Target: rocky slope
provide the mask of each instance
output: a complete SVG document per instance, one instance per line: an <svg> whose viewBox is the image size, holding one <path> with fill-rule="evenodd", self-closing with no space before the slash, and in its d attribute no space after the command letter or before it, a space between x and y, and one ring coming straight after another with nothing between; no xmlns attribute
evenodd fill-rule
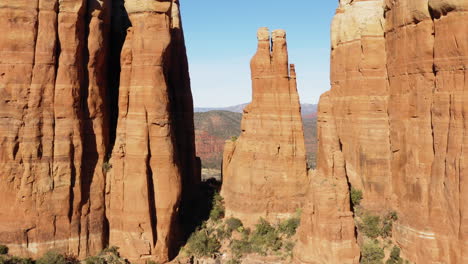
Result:
<svg viewBox="0 0 468 264"><path fill-rule="evenodd" d="M281 30L274 31L272 35L273 48L270 44L270 32L265 28L261 28L258 32L258 50L251 62L253 90L252 102L244 110L241 129L242 133L237 141L228 141L225 148L223 162L223 179L222 194L225 200L227 216L233 216L241 219L244 224L250 226L256 223L261 216L273 222L288 217L299 208L306 190L307 177L306 156L302 123L299 100L297 92L294 67L288 64L288 57L285 32Z"/></svg>
<svg viewBox="0 0 468 264"><path fill-rule="evenodd" d="M333 128L325 135L319 125L318 175L333 178L346 178L352 187L363 191L362 208L379 215L392 209L398 213L398 220L394 226L393 239L401 249L404 257L415 263L468 263L466 238L468 221L466 215L466 190L464 148L466 146L464 108L466 101L464 90L467 86L468 2L453 0L392 0L350 1L341 0L332 24L332 90L321 98L320 107L328 109L322 115ZM320 207L306 210L304 218L311 220L303 223L300 232L302 238L297 251L298 257L306 263L323 263L317 257L324 252L299 250L308 245L318 245L319 241L314 242L319 231L309 226L320 225ZM328 171L323 170L323 161L332 161L338 158L338 162ZM348 232L334 238L342 244L349 240ZM344 223L340 221L333 224L336 231ZM348 206L337 206L344 213Z"/></svg>
<svg viewBox="0 0 468 264"><path fill-rule="evenodd" d="M124 1L98 0L5 1L0 2L0 22L5 33L0 36L0 154L0 195L3 201L0 205L0 242L9 246L11 253L26 256L38 256L51 248L82 257L97 253L110 244L120 246L123 256L138 261L143 257L165 261L178 242L176 238L178 209L182 198L189 197L197 185L193 121L193 108L184 43L177 1ZM110 62L122 51L119 89L119 68ZM117 137L111 161L107 162L115 133ZM125 33L128 17L133 26ZM126 33L125 45L120 48ZM120 124L115 128L116 116ZM118 95L118 110L115 107Z"/></svg>

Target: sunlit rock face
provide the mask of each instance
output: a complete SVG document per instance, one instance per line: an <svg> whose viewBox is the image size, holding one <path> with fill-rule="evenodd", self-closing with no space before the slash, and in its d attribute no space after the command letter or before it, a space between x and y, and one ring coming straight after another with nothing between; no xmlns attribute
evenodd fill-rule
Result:
<svg viewBox="0 0 468 264"><path fill-rule="evenodd" d="M463 92L468 86L467 75L468 53L468 1L395 0L391 1L373 0L367 1L340 1L332 26L331 77L332 90L321 98L322 122L327 115L327 124L336 128L325 136L319 122L319 149L317 177L331 177L337 174L335 170L323 173L324 160L335 156L326 151L338 146L339 151L334 153L342 153L343 161L334 164L344 164L345 169L344 176L352 187L364 192L363 208L376 213L395 210L400 218L394 226L393 237L404 257L415 263L464 263L468 261L467 225L468 221L466 199L465 162L464 153L468 138L464 137L466 128L465 106L467 99ZM306 230L315 224L319 215L311 212L319 212L320 206L312 202L315 210L305 209L305 216L310 222L302 222L298 249L305 249L305 243L313 240L314 231ZM322 262L311 254L306 263L341 263L337 262Z"/></svg>
<svg viewBox="0 0 468 264"><path fill-rule="evenodd" d="M32 256L36 256L51 248L82 256L99 252L106 243L105 234L104 188L105 178L102 167L108 144L108 129L105 104L107 70L105 66L108 54L108 33L110 22L110 1L32 1L4 0L0 5L0 24L2 28L0 39L0 189L0 242L9 246L12 253Z"/></svg>
<svg viewBox="0 0 468 264"><path fill-rule="evenodd" d="M235 142L227 142L224 155L223 168L223 181L222 194L225 200L227 215L239 218L247 225L253 225L262 217L274 222L291 216L301 205L308 181L307 174L306 155L300 107L296 84L296 76L294 66L288 64L288 57L285 31L281 30L273 31L270 42L270 32L265 27L258 30L258 50L251 62L253 90L252 103L244 110L240 138Z"/></svg>
<svg viewBox="0 0 468 264"><path fill-rule="evenodd" d="M0 225L0 244L7 244L12 254L35 257L51 249L83 257L95 254L110 245L119 246L123 257L140 262L142 257L163 261L167 260L178 243L176 239L179 210L182 198L192 197L198 185L194 149L193 106L188 74L188 69L178 1L136 1L84 0L13 1L5 0L0 3L0 84ZM111 64L121 52L121 66ZM117 40L127 38L123 47ZM126 32L128 17L132 27ZM112 151L114 135L118 135Z"/></svg>

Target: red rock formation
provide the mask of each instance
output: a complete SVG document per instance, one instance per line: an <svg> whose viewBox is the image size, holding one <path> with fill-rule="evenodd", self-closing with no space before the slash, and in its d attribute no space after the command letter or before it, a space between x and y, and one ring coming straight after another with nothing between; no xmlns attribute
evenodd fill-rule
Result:
<svg viewBox="0 0 468 264"><path fill-rule="evenodd" d="M403 256L416 263L468 263L467 225L468 221L465 201L468 197L466 190L464 149L467 144L465 112L464 105L468 100L463 94L468 85L467 79L468 25L468 2L453 0L398 0L390 1L376 0L372 1L341 1L332 26L332 88L328 95L322 98L321 105L327 105L331 115L328 122L336 125L336 138L332 140L319 131L320 148L329 149L338 144L343 155L347 178L353 187L364 190L363 208L379 213L386 210L396 210L399 218L394 228L393 238L402 249ZM320 218L310 217L310 208L304 216L311 221L301 227L301 240L298 249L303 249L318 231L311 228L320 223ZM313 259L318 253L307 254L297 250L300 259L310 258L307 263L321 263ZM323 166L322 161L334 156L319 149L318 168ZM324 176L331 177L336 172L327 172Z"/></svg>
<svg viewBox="0 0 468 264"><path fill-rule="evenodd" d="M185 48L177 1L126 1L126 9L133 25L122 53L122 68L119 103L119 127L112 163L105 162L113 132L108 124L116 109L109 110L109 79L115 86L116 67L109 65L109 55L111 20L111 0L17 1L4 0L0 5L0 20L3 33L0 37L0 195L0 244L7 244L11 253L26 256L38 256L51 249L84 257L98 252L109 245L119 245L124 257L138 259L142 256L157 256L164 261L176 244L174 239L179 205L182 195L190 199L198 183L200 174L196 172L192 101ZM120 10L121 1L114 1L115 35L124 30L125 10ZM111 163L114 167L112 177L105 178ZM118 43L112 43L114 49L119 49Z"/></svg>
<svg viewBox="0 0 468 264"><path fill-rule="evenodd" d="M107 31L110 23L109 10L110 1L32 1L4 0L0 7L0 23L3 29L0 39L0 111L1 115L0 130L0 192L3 200L0 204L0 241L10 247L12 253L32 256L39 255L51 247L81 256L98 252L105 245L104 176L102 169L108 138L105 110L106 70L104 64L107 58Z"/></svg>
<svg viewBox="0 0 468 264"><path fill-rule="evenodd" d="M311 181L302 216L301 225L298 230L299 240L295 249L295 258L300 263L327 263L358 264L360 255L359 248L356 242L354 221L353 214L350 210L349 188L346 173L344 157L338 137L332 110L330 97L328 93L321 96L318 112L317 129L319 139L317 169L309 172Z"/></svg>
<svg viewBox="0 0 468 264"><path fill-rule="evenodd" d="M300 207L307 183L306 153L305 148L299 100L296 87L296 78L293 65L289 71L285 32L281 30L274 31L272 35L273 41L273 51L270 46L270 35L268 29L262 27L258 33L258 50L251 63L253 90L253 101L244 111L240 138L235 142L228 142L224 154L222 194L225 200L226 210L227 215L239 218L247 225L255 224L261 216L274 222L278 220L289 216Z"/></svg>
<svg viewBox="0 0 468 264"><path fill-rule="evenodd" d="M153 258L162 262L167 261L176 245L177 216L183 191L190 193L190 189L183 190L183 185L194 188L197 183L195 168L194 134L193 123L193 108L190 89L187 64L177 1L127 1L125 4L132 26L127 35L121 57L122 70L121 74L117 136L111 163L113 167L107 188L109 195L108 212L110 228L110 244L120 247L122 254L132 261L137 261L141 258Z"/></svg>

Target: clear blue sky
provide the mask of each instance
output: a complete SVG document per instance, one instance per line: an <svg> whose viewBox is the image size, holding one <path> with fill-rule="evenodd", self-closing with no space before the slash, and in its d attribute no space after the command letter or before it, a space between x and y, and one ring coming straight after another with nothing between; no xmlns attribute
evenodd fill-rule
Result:
<svg viewBox="0 0 468 264"><path fill-rule="evenodd" d="M267 27L271 29L285 29L287 33L290 63L295 63L298 76L298 87L302 103L317 103L320 95L329 89L330 23L338 4L338 0L298 0L294 1L276 0L239 0L235 1L219 0L180 0L183 23L188 55L194 103L196 107L217 107L234 105L249 102L251 98L250 61L256 50L257 43L256 32L259 27Z"/></svg>

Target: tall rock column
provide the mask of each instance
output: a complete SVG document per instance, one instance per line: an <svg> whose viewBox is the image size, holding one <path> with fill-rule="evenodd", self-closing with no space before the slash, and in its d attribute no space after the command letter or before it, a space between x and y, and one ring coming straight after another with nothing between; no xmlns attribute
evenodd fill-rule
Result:
<svg viewBox="0 0 468 264"><path fill-rule="evenodd" d="M0 205L0 242L9 246L13 254L37 256L52 248L80 256L99 252L105 246L104 177L102 165L107 145L107 125L103 110L105 106L106 75L103 63L107 60L106 45L109 22L110 1L85 0L63 1L14 1L4 0L0 8L0 22L5 32L0 38L0 116L0 191L3 201Z"/></svg>
<svg viewBox="0 0 468 264"><path fill-rule="evenodd" d="M328 92L321 96L318 109L317 130L319 139L317 169L310 172L311 181L302 215L301 224L298 230L299 240L294 250L294 256L299 263L328 264L355 264L359 263L360 252L356 240L355 228L353 214L350 209L349 185L346 173L344 156L340 142L337 135L337 129L333 115L331 99Z"/></svg>
<svg viewBox="0 0 468 264"><path fill-rule="evenodd" d="M177 1L141 1L131 0L124 3L132 25L128 32L122 52L121 59L122 68L119 97L119 114L116 140L111 161L113 167L108 182L107 191L109 195L107 207L110 227L110 244L120 247L122 255L132 261L143 261L150 258L162 262L166 261L172 256L177 242L176 237L179 208L183 191L190 191L182 185L196 182L192 100L188 75L188 69Z"/></svg>
<svg viewBox="0 0 468 264"><path fill-rule="evenodd" d="M222 195L225 201L227 215L239 218L247 225L253 225L262 217L274 222L286 218L300 208L305 194L308 180L307 175L306 155L299 99L296 87L294 67L289 67L285 32L281 30L272 31L273 47L270 46L270 33L265 27L258 30L258 50L251 62L253 91L252 102L244 111L241 128L242 132L237 142L227 142L224 155Z"/></svg>

